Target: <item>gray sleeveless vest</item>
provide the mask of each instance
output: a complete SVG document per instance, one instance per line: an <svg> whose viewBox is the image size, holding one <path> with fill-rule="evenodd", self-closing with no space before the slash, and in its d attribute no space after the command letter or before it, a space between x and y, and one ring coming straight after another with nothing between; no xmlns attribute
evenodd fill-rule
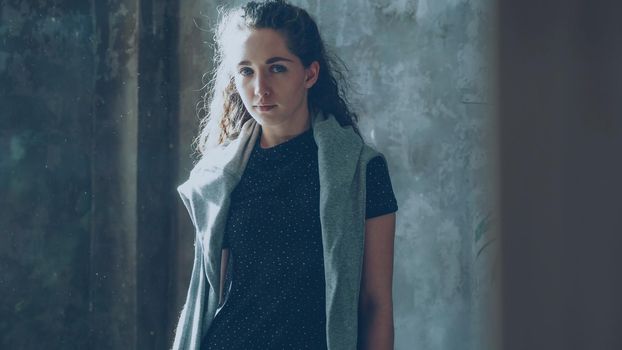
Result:
<svg viewBox="0 0 622 350"><path fill-rule="evenodd" d="M342 127L332 115L317 114L312 116L313 134L317 145L320 188L320 218L322 233L325 274L326 310L326 330L328 350L350 350L357 348L358 318L358 303L362 268L365 230L365 181L367 161L378 155L383 155L364 143L351 127ZM194 264L186 300L176 330L173 349L199 350L201 341L214 317L219 303L221 252L225 226L230 202L230 195L240 180L260 130L260 125L250 118L243 126L239 136L228 144L212 149L192 170L188 180L177 188L182 200L188 211L196 231Z"/></svg>

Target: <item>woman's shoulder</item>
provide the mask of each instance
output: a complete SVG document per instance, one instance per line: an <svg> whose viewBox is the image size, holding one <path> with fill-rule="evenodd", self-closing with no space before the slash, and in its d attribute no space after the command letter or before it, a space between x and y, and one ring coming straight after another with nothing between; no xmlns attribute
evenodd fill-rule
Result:
<svg viewBox="0 0 622 350"><path fill-rule="evenodd" d="M377 162L381 160L386 162L386 159L383 153L378 150L376 146L365 141L363 141L363 145L361 155L361 161L365 163L368 163L373 160Z"/></svg>
<svg viewBox="0 0 622 350"><path fill-rule="evenodd" d="M214 155L218 153L218 150L214 148L210 148L205 150L204 152L196 162L193 166L190 173L192 174L207 171L214 169L214 165L212 160L214 159Z"/></svg>
<svg viewBox="0 0 622 350"><path fill-rule="evenodd" d="M260 130L257 123L250 119L244 123L239 133L234 137L230 138L219 144L211 144L203 149L201 156L192 169L191 173L198 173L206 171L237 171L237 168L240 166L237 161L248 156L247 151L253 148L248 145L253 144Z"/></svg>

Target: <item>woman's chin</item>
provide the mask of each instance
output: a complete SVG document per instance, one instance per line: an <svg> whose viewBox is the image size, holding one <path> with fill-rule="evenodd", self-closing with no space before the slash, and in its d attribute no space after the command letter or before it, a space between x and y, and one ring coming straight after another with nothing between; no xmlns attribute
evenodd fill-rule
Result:
<svg viewBox="0 0 622 350"><path fill-rule="evenodd" d="M263 126L268 126L281 124L283 122L283 118L282 118L278 115L266 113L258 113L254 112L256 113L251 113L251 116L255 119L257 123Z"/></svg>

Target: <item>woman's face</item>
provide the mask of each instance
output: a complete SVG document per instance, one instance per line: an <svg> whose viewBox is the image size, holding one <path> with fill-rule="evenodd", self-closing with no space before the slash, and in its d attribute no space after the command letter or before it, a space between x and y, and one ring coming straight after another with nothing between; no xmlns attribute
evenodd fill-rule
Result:
<svg viewBox="0 0 622 350"><path fill-rule="evenodd" d="M286 45L285 38L279 33L271 29L259 29L255 30L244 31L238 40L230 48L229 61L234 64L233 71L235 86L247 110L256 121L263 126L279 128L285 130L298 127L306 123L308 116L307 91L316 82L320 64L313 62L306 70L298 57L289 51Z"/></svg>

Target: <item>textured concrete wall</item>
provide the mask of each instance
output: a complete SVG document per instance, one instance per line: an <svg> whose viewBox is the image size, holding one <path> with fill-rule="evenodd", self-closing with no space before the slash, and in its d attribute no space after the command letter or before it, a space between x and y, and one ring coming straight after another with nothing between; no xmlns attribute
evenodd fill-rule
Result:
<svg viewBox="0 0 622 350"><path fill-rule="evenodd" d="M0 349L73 349L86 348L88 325L88 263L89 232L91 220L90 157L92 90L95 61L91 39L93 29L89 3L77 0L54 4L43 1L0 1Z"/></svg>
<svg viewBox="0 0 622 350"><path fill-rule="evenodd" d="M494 231L492 159L492 109L489 103L491 62L490 57L492 11L489 0L461 1L349 0L337 1L291 1L307 9L317 21L326 43L345 61L351 71L348 75L358 93L350 96L360 116L360 125L366 139L386 155L399 207L397 227L394 286L396 349L486 349L486 335L494 333L490 326L490 304L494 299L496 248ZM188 143L196 125L194 107L199 95L201 73L211 68L211 35L208 31L216 18L216 6L225 2L197 1L182 5L180 39L181 58L187 65L181 75L182 146L184 138ZM189 249L193 233L187 230L181 250ZM186 176L190 164L187 160L180 177ZM243 1L226 2L239 5Z"/></svg>

